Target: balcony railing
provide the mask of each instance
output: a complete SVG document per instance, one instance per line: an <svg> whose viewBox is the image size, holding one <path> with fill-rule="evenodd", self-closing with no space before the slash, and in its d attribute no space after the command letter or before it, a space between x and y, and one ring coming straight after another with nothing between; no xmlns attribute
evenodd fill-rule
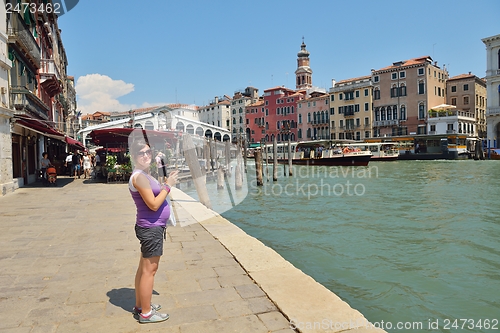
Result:
<svg viewBox="0 0 500 333"><path fill-rule="evenodd" d="M8 29L8 42L10 43L17 44L28 56L34 63L38 68L40 61L40 49L28 27L21 18L19 14L12 13L10 21L11 25Z"/></svg>
<svg viewBox="0 0 500 333"><path fill-rule="evenodd" d="M488 108L486 114L487 115L500 115L500 107L495 107L497 108Z"/></svg>
<svg viewBox="0 0 500 333"><path fill-rule="evenodd" d="M16 110L21 111L26 111L30 113L38 116L43 119L48 119L49 111L49 107L35 95L30 91L24 87L20 86L11 86L10 88L11 104Z"/></svg>
<svg viewBox="0 0 500 333"><path fill-rule="evenodd" d="M53 59L41 59L40 64L40 69L39 71L40 75L45 76L49 76L53 75L58 80L62 79L61 78L57 67Z"/></svg>
<svg viewBox="0 0 500 333"><path fill-rule="evenodd" d="M399 124L398 121L399 120L384 120L380 121L374 121L373 126L376 127L394 126Z"/></svg>
<svg viewBox="0 0 500 333"><path fill-rule="evenodd" d="M457 133L456 130L448 130L447 129L446 134L456 134Z"/></svg>

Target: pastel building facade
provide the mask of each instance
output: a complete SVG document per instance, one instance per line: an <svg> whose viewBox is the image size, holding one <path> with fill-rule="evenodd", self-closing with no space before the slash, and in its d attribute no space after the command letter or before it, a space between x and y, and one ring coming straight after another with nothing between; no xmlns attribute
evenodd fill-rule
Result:
<svg viewBox="0 0 500 333"><path fill-rule="evenodd" d="M232 142L236 142L237 140L241 140L246 134L246 111L247 106L251 105L259 100L258 89L253 87L246 87L243 91L239 91L235 92L231 102L231 127L230 129L232 138Z"/></svg>
<svg viewBox="0 0 500 333"><path fill-rule="evenodd" d="M430 56L425 56L408 60L396 62L389 66L376 70L372 70L371 77L373 85L373 137L381 137L403 135L427 134L427 112L431 107L446 103L446 82L448 75L446 68L441 68L434 62Z"/></svg>
<svg viewBox="0 0 500 333"><path fill-rule="evenodd" d="M457 114L462 116L468 118L466 122L458 122L456 127L447 130L454 130L458 133L474 134L481 138L486 138L486 81L469 72L468 74L462 74L452 77L447 80L447 87L446 104L456 106ZM472 117L472 123L470 120Z"/></svg>
<svg viewBox="0 0 500 333"><path fill-rule="evenodd" d="M331 139L340 140L361 140L372 137L372 132L373 116L372 85L371 76L363 76L361 77L344 80L337 82L332 81L332 88L330 88L329 100L330 108L330 135Z"/></svg>
<svg viewBox="0 0 500 333"><path fill-rule="evenodd" d="M297 105L298 114L297 119L298 128L297 129L297 139L300 141L325 139L329 139L330 135L329 114L330 110L329 99L329 94L320 92L313 92L310 97L299 101Z"/></svg>

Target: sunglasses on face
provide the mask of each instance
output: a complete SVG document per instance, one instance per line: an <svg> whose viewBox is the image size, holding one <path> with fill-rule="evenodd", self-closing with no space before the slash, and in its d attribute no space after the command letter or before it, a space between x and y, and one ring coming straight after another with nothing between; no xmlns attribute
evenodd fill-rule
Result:
<svg viewBox="0 0 500 333"><path fill-rule="evenodd" d="M150 156L152 155L152 151L149 149L145 151L139 151L137 154L138 157L142 157L147 155Z"/></svg>

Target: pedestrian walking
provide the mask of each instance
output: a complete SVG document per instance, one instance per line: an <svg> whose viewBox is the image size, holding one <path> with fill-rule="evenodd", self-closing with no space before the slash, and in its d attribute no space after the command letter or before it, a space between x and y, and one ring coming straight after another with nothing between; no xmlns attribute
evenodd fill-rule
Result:
<svg viewBox="0 0 500 333"><path fill-rule="evenodd" d="M85 151L82 159L83 163L84 178L86 179L87 177L90 178L91 169L92 165L91 163L91 159L87 152Z"/></svg>
<svg viewBox="0 0 500 333"><path fill-rule="evenodd" d="M78 150L77 150L75 154L73 154L72 161L73 166L74 170L74 177L76 180L77 174L80 179L82 160L82 158Z"/></svg>
<svg viewBox="0 0 500 333"><path fill-rule="evenodd" d="M172 186L176 184L178 171L171 172L165 183L161 183L149 174L152 157L151 147L143 140L132 142L130 149L132 162L134 169L129 180L129 189L137 209L135 229L136 235L140 242L141 248L141 255L135 278L135 293L136 299L133 314L138 317L139 323L151 323L164 321L169 318L169 314L159 313L161 305L151 303L155 275L158 269L160 258L163 253L163 242L166 237L166 224L172 211L166 199Z"/></svg>
<svg viewBox="0 0 500 333"><path fill-rule="evenodd" d="M42 176L42 180L43 184L47 184L48 183L47 176L47 169L51 164L50 160L48 158L48 154L47 152L43 152L42 155L42 159L40 160Z"/></svg>
<svg viewBox="0 0 500 333"><path fill-rule="evenodd" d="M164 163L164 159L165 155L161 152L159 151L156 156L155 159L157 170L158 180L161 182L163 182L166 176L166 166Z"/></svg>
<svg viewBox="0 0 500 333"><path fill-rule="evenodd" d="M66 157L65 162L65 174L68 174L70 177L71 175L73 170L73 166L72 162L73 158L73 153L71 152L70 151Z"/></svg>

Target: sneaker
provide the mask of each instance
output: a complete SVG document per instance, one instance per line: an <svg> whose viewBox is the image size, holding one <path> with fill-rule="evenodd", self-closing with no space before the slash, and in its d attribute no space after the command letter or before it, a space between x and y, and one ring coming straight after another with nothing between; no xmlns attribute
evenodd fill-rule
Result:
<svg viewBox="0 0 500 333"><path fill-rule="evenodd" d="M162 308L160 304L155 304L151 303L151 309L155 311L157 311L161 309ZM142 309L135 306L134 305L133 311L132 311L134 315L137 315L141 313L142 311Z"/></svg>
<svg viewBox="0 0 500 333"><path fill-rule="evenodd" d="M156 312L155 310L152 310L151 314L147 317L145 317L141 314L139 314L139 323L143 324L144 323L153 323L167 321L165 320L169 319L169 315Z"/></svg>

